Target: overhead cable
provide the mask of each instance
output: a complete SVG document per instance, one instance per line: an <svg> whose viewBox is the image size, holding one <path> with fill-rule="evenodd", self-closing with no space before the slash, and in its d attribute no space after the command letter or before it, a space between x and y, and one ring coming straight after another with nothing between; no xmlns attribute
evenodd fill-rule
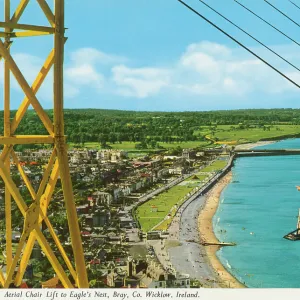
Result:
<svg viewBox="0 0 300 300"><path fill-rule="evenodd" d="M300 88L300 85L298 84L279 70L265 60L257 54L251 50L246 46L240 42L221 28L208 19L190 6L183 1L181 0L176 0L179 2L191 11L210 24L221 32L232 40L250 53L264 63L283 77L299 88Z"/></svg>
<svg viewBox="0 0 300 300"><path fill-rule="evenodd" d="M284 13L274 5L268 1L266 0L263 1L266 2L266 3L277 11L288 19L292 22L299 27L300 27L300 24L295 21L286 14Z"/></svg>
<svg viewBox="0 0 300 300"><path fill-rule="evenodd" d="M207 7L213 11L224 19L231 24L237 28L255 41L274 54L281 59L294 68L299 71L300 71L300 69L289 61L276 52L259 40L254 37L254 36L250 34L239 26L237 25L229 19L220 13L215 9L202 0L197 0L199 1Z"/></svg>
<svg viewBox="0 0 300 300"><path fill-rule="evenodd" d="M290 0L288 0L289 2L293 4L293 5L299 9L300 9L300 7L292 1Z"/></svg>
<svg viewBox="0 0 300 300"><path fill-rule="evenodd" d="M237 0L232 0L234 1L242 7L258 18L262 21L264 22L281 34L283 35L291 41L298 45L299 47L300 45L300 43L295 40L276 27L267 21L263 18L261 17L250 9L241 3Z"/></svg>

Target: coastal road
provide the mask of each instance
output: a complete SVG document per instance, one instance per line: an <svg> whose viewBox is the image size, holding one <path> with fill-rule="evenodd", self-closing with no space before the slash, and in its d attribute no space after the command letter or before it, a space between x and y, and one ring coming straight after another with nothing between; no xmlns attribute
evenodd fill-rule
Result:
<svg viewBox="0 0 300 300"><path fill-rule="evenodd" d="M170 234L174 229L174 234L176 234L176 227L179 226L179 233L178 240L181 245L173 248L169 248L169 254L170 260L175 269L181 273L190 274L190 278L198 279L202 282L205 282L211 286L218 287L218 277L210 265L206 256L204 246L200 245L199 242L198 219L199 213L205 202L205 196L201 196L194 200L181 209L182 213L181 218L178 218L174 225L173 230L170 227ZM196 242L186 242L192 240Z"/></svg>
<svg viewBox="0 0 300 300"><path fill-rule="evenodd" d="M191 173L187 174L186 174L177 178L165 185L146 194L139 198L139 200L135 203L131 205L127 206L124 207L124 211L128 216L131 215L132 210L137 206L149 200L153 197L176 185L180 183L191 176L200 171L198 170Z"/></svg>
<svg viewBox="0 0 300 300"><path fill-rule="evenodd" d="M130 215L132 210L137 206L149 200L153 197L174 186L178 184L193 174L194 173L192 173L180 177L157 189L152 190L154 191L149 192L141 197L139 199L137 202L132 204L133 205L125 206L124 208L124 212L128 215Z"/></svg>
<svg viewBox="0 0 300 300"><path fill-rule="evenodd" d="M139 198L139 200L135 203L131 205L127 206L124 207L124 211L127 218L131 218L133 222L134 220L132 213L133 209L137 206L149 200L153 197L176 185L178 184L187 178L191 176L197 172L193 172L177 178L165 185L157 189L155 189ZM140 241L139 236L139 229L137 228L132 228L131 230L127 230L126 234L127 234L128 237L130 242L132 242L136 243Z"/></svg>
<svg viewBox="0 0 300 300"><path fill-rule="evenodd" d="M166 242L168 243L166 247L159 245L157 241L151 241L158 259L165 269L171 268L182 274L189 274L190 278L199 280L205 287L224 287L220 283L219 277L215 270L211 266L206 254L205 248L200 243L198 227L198 218L200 211L204 206L206 198L203 194L207 192L210 187L220 179L231 166L234 157L231 157L226 167L224 168L222 173L218 173L211 177L209 179L201 188L198 192L180 206L168 230L169 236Z"/></svg>

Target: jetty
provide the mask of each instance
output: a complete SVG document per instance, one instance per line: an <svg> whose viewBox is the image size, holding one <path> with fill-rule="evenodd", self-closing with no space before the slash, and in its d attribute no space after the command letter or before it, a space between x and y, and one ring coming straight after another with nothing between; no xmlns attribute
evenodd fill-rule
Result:
<svg viewBox="0 0 300 300"><path fill-rule="evenodd" d="M236 243L226 242L201 242L201 245L206 246L236 246Z"/></svg>
<svg viewBox="0 0 300 300"><path fill-rule="evenodd" d="M191 243L195 243L200 244L204 246L215 246L213 245L220 246L236 246L236 243L228 242L211 242L203 241L199 242L193 239L191 240L186 240L186 242Z"/></svg>
<svg viewBox="0 0 300 300"><path fill-rule="evenodd" d="M300 155L300 149L260 149L240 149L238 150L234 150L234 153L236 157L259 156L273 156L292 155Z"/></svg>
<svg viewBox="0 0 300 300"><path fill-rule="evenodd" d="M230 154L235 156L236 157L257 156L272 156L293 155L300 155L300 149L234 149L230 151ZM212 154L214 153L219 154L224 152L224 149L208 149L210 150L205 150L204 153L208 154Z"/></svg>

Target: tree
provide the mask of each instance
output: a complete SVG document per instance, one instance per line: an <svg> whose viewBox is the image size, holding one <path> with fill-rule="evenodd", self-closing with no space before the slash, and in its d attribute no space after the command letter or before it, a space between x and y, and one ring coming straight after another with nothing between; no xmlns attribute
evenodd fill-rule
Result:
<svg viewBox="0 0 300 300"><path fill-rule="evenodd" d="M100 134L99 137L99 141L101 148L106 148L107 144L107 142L106 135L104 134Z"/></svg>
<svg viewBox="0 0 300 300"><path fill-rule="evenodd" d="M108 137L108 139L110 143L115 144L117 140L117 137L115 133L110 133Z"/></svg>
<svg viewBox="0 0 300 300"><path fill-rule="evenodd" d="M155 140L151 140L150 143L151 148L153 149L157 147L157 142Z"/></svg>

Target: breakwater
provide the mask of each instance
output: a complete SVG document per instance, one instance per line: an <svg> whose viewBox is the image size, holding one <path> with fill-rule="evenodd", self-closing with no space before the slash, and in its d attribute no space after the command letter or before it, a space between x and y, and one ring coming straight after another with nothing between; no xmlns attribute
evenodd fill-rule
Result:
<svg viewBox="0 0 300 300"><path fill-rule="evenodd" d="M241 150L243 149L233 152L235 153L235 157L243 157L262 156L276 156L295 155L300 155L300 149L265 149L251 150L253 149L247 150Z"/></svg>

